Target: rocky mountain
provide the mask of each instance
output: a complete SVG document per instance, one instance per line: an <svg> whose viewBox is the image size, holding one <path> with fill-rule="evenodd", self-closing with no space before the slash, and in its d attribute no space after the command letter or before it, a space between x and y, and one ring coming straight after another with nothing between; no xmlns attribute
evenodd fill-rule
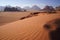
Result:
<svg viewBox="0 0 60 40"><path fill-rule="evenodd" d="M4 8L4 6L0 6L0 11L4 11L5 6Z"/></svg>
<svg viewBox="0 0 60 40"><path fill-rule="evenodd" d="M31 7L27 6L22 9L28 10L27 11L31 9Z"/></svg>
<svg viewBox="0 0 60 40"><path fill-rule="evenodd" d="M37 11L41 10L40 7L39 7L36 5L35 5L31 7L27 6L23 8L17 6L14 8L16 8L21 11L27 10L28 11L32 11L33 9L33 11L37 10ZM0 11L4 11L5 7L4 6L0 6ZM5 6L11 8L13 6Z"/></svg>
<svg viewBox="0 0 60 40"><path fill-rule="evenodd" d="M38 5L33 5L35 6L32 6L31 10L40 10L40 7L36 6Z"/></svg>
<svg viewBox="0 0 60 40"><path fill-rule="evenodd" d="M24 7L24 9L26 9L27 11L31 10L29 11L35 10L39 10L37 11L41 10L40 7L39 7L36 5L35 5L31 7L26 6L28 7Z"/></svg>

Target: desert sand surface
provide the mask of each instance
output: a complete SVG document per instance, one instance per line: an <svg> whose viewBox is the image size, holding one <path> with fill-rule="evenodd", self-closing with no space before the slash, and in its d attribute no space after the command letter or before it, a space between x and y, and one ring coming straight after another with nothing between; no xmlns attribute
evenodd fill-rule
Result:
<svg viewBox="0 0 60 40"><path fill-rule="evenodd" d="M22 17L24 17L30 14L30 12L0 12L0 26L4 25L8 23L14 22L18 20Z"/></svg>
<svg viewBox="0 0 60 40"><path fill-rule="evenodd" d="M27 11L29 12L0 12L0 26L13 22L20 20L20 18L25 17L29 15L31 14L29 13L34 13L34 12L34 11L30 11L31 12ZM59 14L60 14L60 11L56 12ZM42 14L48 14L46 13L39 13ZM38 12L40 11L35 11L35 12ZM52 12L52 14L53 14L53 13Z"/></svg>
<svg viewBox="0 0 60 40"><path fill-rule="evenodd" d="M50 40L49 35L49 31L45 29L44 28L44 24L51 20L58 18L60 18L60 14L39 14L38 16L30 17L32 18L27 18L23 20L19 20L11 23L5 24L7 25L0 26L0 40Z"/></svg>

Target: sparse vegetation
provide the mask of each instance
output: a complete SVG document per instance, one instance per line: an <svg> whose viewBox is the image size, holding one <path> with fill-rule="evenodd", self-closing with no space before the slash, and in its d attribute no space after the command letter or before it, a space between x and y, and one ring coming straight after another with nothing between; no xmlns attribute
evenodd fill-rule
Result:
<svg viewBox="0 0 60 40"><path fill-rule="evenodd" d="M22 20L26 18L27 17L24 17L20 18L20 20Z"/></svg>
<svg viewBox="0 0 60 40"><path fill-rule="evenodd" d="M33 15L37 16L40 12L35 12L33 13L30 14Z"/></svg>
<svg viewBox="0 0 60 40"><path fill-rule="evenodd" d="M45 29L49 30L51 28L50 25L46 24L44 26Z"/></svg>
<svg viewBox="0 0 60 40"><path fill-rule="evenodd" d="M22 20L26 18L33 17L31 16L36 16L41 12L36 12L32 13L29 13L31 14L25 17L20 18L20 20Z"/></svg>

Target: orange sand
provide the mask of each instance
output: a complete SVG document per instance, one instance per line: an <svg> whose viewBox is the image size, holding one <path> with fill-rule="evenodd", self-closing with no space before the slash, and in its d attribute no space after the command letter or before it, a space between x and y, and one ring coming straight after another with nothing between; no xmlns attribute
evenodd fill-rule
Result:
<svg viewBox="0 0 60 40"><path fill-rule="evenodd" d="M37 16L33 17L22 20L21 20L14 22L1 26L0 27L0 40L49 40L49 34L48 36L49 32L50 31L45 30L43 27L44 24L49 21L57 18L60 18L60 14L40 14Z"/></svg>

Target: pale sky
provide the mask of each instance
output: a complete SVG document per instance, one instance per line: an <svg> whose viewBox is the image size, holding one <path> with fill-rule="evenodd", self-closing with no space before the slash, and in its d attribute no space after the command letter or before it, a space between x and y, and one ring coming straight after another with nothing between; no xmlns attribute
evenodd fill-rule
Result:
<svg viewBox="0 0 60 40"><path fill-rule="evenodd" d="M42 8L46 5L50 5L56 7L54 6L59 6L60 4L60 0L0 0L0 6L4 6L8 5L15 6L21 6L19 7L30 6L37 5L41 8Z"/></svg>

